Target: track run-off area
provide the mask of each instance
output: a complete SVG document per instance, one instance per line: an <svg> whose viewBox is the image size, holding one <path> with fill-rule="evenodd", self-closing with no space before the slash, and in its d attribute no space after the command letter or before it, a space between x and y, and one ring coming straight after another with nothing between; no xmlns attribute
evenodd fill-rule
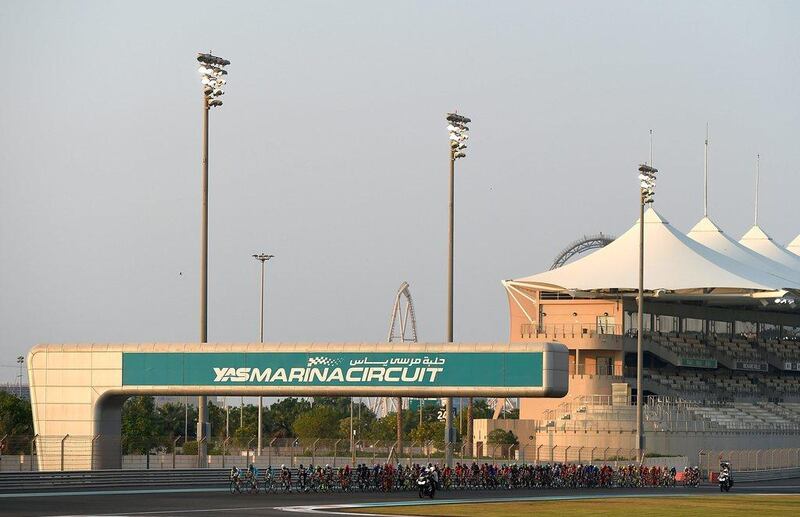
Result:
<svg viewBox="0 0 800 517"><path fill-rule="evenodd" d="M583 502L597 502L590 506L592 515L649 514L638 511L646 501L668 501L654 505L668 512L675 498L700 498L711 501L731 501L725 515L743 515L740 510L747 510L747 515L761 515L752 496L791 496L800 502L800 479L736 485L731 493L721 494L715 485L707 485L696 488L590 489L537 489L506 491L453 491L437 493L437 499L421 501L414 492L392 493L373 492L368 493L299 494L295 493L245 494L231 495L227 487L175 487L146 490L117 490L101 491L83 490L68 492L29 491L23 494L0 494L0 516L164 516L217 515L294 517L300 515L380 515L385 507L395 515L420 515L419 505L424 505L425 515L454 515L458 504L485 505L481 514L489 515L493 505L500 503L515 504L502 510L505 517L516 516L525 503L558 503L559 512L571 505ZM607 500L618 500L622 504L607 505ZM611 513L603 513L603 503ZM438 510L450 507L454 510L445 512ZM672 510L668 515L682 515Z"/></svg>

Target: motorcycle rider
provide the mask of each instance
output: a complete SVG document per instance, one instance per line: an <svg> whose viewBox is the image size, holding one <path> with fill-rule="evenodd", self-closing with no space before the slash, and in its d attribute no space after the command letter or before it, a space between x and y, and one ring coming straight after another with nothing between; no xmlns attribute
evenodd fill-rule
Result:
<svg viewBox="0 0 800 517"><path fill-rule="evenodd" d="M733 485L733 479L731 473L731 467L729 462L725 461L720 461L720 471L718 479L720 491L728 492Z"/></svg>
<svg viewBox="0 0 800 517"><path fill-rule="evenodd" d="M433 481L435 488L438 489L440 488L439 483L439 475L438 470L431 464L433 463L429 463L428 466L428 471L430 476Z"/></svg>

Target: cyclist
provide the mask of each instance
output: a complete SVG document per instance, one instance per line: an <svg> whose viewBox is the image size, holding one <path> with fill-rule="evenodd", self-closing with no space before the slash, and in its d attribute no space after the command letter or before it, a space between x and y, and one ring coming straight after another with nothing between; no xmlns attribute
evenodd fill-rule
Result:
<svg viewBox="0 0 800 517"><path fill-rule="evenodd" d="M241 479L240 475L241 473L239 467L233 466L230 471L229 477L230 479L230 489L231 493L237 492L241 492Z"/></svg>
<svg viewBox="0 0 800 517"><path fill-rule="evenodd" d="M258 491L258 480L259 472L257 468L254 463L250 463L247 468L245 475L245 478L249 484L250 489L256 492Z"/></svg>
<svg viewBox="0 0 800 517"><path fill-rule="evenodd" d="M302 463L300 463L298 471L298 491L301 491L308 492L307 479L308 474ZM308 467L311 469L311 466Z"/></svg>
<svg viewBox="0 0 800 517"><path fill-rule="evenodd" d="M286 492L291 492L291 471L283 464L281 467L281 471L280 478L283 490Z"/></svg>

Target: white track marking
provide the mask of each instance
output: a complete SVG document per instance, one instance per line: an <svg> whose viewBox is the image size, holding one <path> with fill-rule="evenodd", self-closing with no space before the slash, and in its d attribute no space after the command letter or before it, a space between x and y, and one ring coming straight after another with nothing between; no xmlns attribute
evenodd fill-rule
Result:
<svg viewBox="0 0 800 517"><path fill-rule="evenodd" d="M605 494L550 496L537 496L513 498L471 499L456 499L425 501L380 502L356 504L312 505L277 507L273 509L286 512L318 514L378 517L385 517L387 514L358 513L341 511L342 509L383 508L394 508L408 506L443 505L456 504L476 504L514 502L557 501L570 500L587 500L617 498L675 497L708 496L763 496L798 495L789 493L752 493L718 494L714 492L689 492L687 493L649 494ZM800 488L792 486L780 486L775 488ZM395 515L395 517L415 517L412 515Z"/></svg>

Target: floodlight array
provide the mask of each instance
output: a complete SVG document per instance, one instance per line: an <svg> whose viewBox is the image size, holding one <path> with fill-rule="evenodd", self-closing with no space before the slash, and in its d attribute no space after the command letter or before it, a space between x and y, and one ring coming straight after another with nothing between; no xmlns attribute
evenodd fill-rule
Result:
<svg viewBox="0 0 800 517"><path fill-rule="evenodd" d="M654 199L657 169L643 164L639 168L639 175L641 194L641 199L643 204L653 203Z"/></svg>
<svg viewBox="0 0 800 517"><path fill-rule="evenodd" d="M448 122L447 130L448 128L451 150L453 159L462 158L466 156L465 151L467 147L466 143L469 138L469 132L468 123L472 122L469 118L453 113L448 113L446 119Z"/></svg>
<svg viewBox="0 0 800 517"><path fill-rule="evenodd" d="M197 59L202 65L197 69L202 76L201 82L203 86L203 92L209 107L217 107L223 104L220 97L225 94L223 88L226 83L227 72L224 67L230 64L230 61L207 53L199 53Z"/></svg>

